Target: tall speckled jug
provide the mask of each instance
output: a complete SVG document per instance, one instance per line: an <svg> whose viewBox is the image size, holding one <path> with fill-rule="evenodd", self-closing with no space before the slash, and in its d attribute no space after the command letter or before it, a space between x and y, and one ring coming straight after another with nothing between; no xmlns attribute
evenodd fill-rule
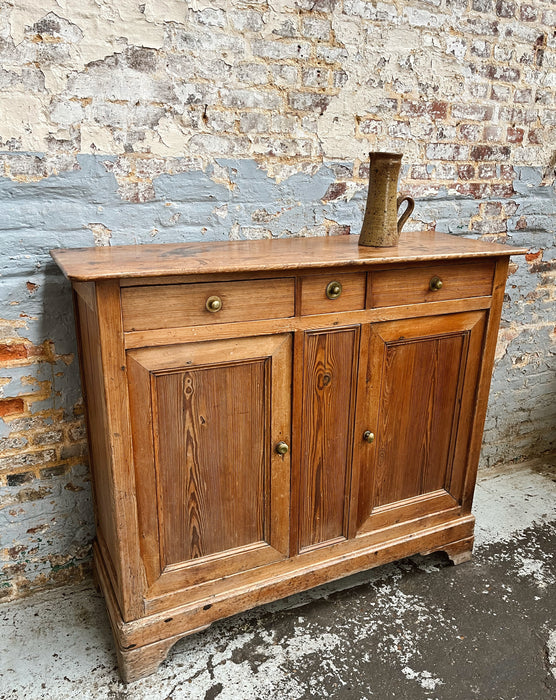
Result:
<svg viewBox="0 0 556 700"><path fill-rule="evenodd" d="M369 186L365 213L362 228L359 239L359 245L364 246L389 247L397 245L402 228L412 212L415 205L414 199L408 196L398 196L397 191L398 180L401 164L402 154L378 152L370 152L370 165ZM405 200L408 206L398 220L398 209Z"/></svg>

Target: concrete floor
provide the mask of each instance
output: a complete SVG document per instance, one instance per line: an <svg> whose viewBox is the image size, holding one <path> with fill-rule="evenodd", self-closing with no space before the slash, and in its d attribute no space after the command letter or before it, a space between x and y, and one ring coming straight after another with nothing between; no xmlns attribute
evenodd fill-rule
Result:
<svg viewBox="0 0 556 700"><path fill-rule="evenodd" d="M333 698L340 700L473 700L553 700L556 696L556 475L546 462L483 475L476 492L477 537L473 561L453 568L444 555L415 556L221 622L176 644L157 674L125 687L118 677L109 627L102 600L90 582L42 593L18 602L0 606L0 699L71 698L103 700L233 700Z"/></svg>

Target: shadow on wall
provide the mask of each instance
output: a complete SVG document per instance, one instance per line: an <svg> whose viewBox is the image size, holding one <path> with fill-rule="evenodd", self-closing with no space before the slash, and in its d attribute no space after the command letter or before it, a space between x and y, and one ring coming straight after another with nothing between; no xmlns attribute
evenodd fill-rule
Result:
<svg viewBox="0 0 556 700"><path fill-rule="evenodd" d="M4 308L11 313L13 323L20 323L18 347L23 348L21 359L7 363L0 371L4 396L20 398L21 411L3 416L0 422L0 469L4 475L0 503L0 532L2 555L0 575L0 599L24 594L29 591L78 579L89 570L94 524L76 343L71 287L54 263L49 263L36 270L19 269L17 275L3 276L2 281L10 299ZM25 304L13 304L13 299L23 297Z"/></svg>

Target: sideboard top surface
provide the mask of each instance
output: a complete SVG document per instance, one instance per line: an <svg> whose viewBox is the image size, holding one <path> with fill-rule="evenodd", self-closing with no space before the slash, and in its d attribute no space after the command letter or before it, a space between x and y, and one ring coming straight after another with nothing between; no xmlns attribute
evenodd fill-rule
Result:
<svg viewBox="0 0 556 700"><path fill-rule="evenodd" d="M197 274L232 273L266 270L297 270L307 268L350 266L368 267L375 265L524 254L526 249L507 246L435 232L404 232L397 246L386 248L364 247L358 245L358 237L354 235L343 236L235 241L210 241L104 247L57 249L51 251L51 255L67 277L76 281Z"/></svg>

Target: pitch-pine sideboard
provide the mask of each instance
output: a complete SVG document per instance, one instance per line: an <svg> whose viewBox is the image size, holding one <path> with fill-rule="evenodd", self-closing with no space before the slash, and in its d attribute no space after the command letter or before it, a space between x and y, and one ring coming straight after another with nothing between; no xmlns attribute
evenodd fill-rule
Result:
<svg viewBox="0 0 556 700"><path fill-rule="evenodd" d="M410 555L443 550L456 563L470 558L474 524L471 506L509 257L524 250L431 232L405 233L396 248L359 248L356 236L225 242L207 242L56 250L51 253L73 285L88 428L96 523L94 558L96 575L107 602L123 679L130 681L155 671L175 641L224 617L346 575Z"/></svg>

